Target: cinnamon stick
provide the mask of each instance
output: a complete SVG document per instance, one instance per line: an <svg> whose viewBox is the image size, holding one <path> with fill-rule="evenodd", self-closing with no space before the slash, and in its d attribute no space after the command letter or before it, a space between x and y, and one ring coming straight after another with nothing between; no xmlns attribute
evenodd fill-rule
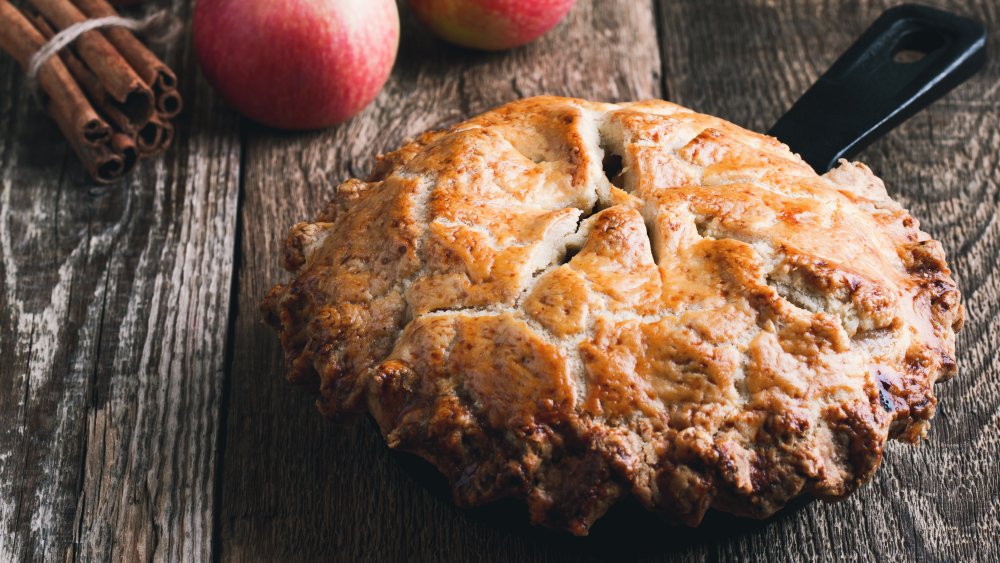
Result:
<svg viewBox="0 0 1000 563"><path fill-rule="evenodd" d="M57 118L53 112L56 123L80 160L90 177L100 183L108 184L117 181L124 175L131 171L135 164L135 150L129 150L129 145L135 146L128 138L120 139L121 134L109 131L107 138L100 144L88 143L75 134L71 123L63 119ZM5 17L0 16L0 21Z"/></svg>
<svg viewBox="0 0 1000 563"><path fill-rule="evenodd" d="M106 117L120 130L133 136L145 125L134 120L135 116L126 115L120 106L113 101L96 76L70 49L63 49L58 55L64 64L89 98L97 110ZM49 23L39 13L28 17L46 41L51 40L56 33Z"/></svg>
<svg viewBox="0 0 1000 563"><path fill-rule="evenodd" d="M99 103L100 109L122 133L134 140L134 148L137 152L139 157L146 158L158 155L165 151L172 143L174 130L172 125L157 112L143 125L135 124L112 104ZM105 93L102 86L83 64L71 53L65 52L60 55L68 67L87 92L91 99L104 100Z"/></svg>
<svg viewBox="0 0 1000 563"><path fill-rule="evenodd" d="M183 102L178 90L175 88L161 90L156 96L156 102L157 110L161 116L168 118L176 117L183 110Z"/></svg>
<svg viewBox="0 0 1000 563"><path fill-rule="evenodd" d="M174 130L171 124L157 112L144 124L135 123L130 117L121 112L115 104L111 103L106 91L94 75L72 51L66 49L58 54L68 69L100 111L107 116L118 129L133 139L138 156L144 158L155 156L165 151L172 143ZM40 14L30 18L46 40L49 40L56 34L50 25Z"/></svg>
<svg viewBox="0 0 1000 563"><path fill-rule="evenodd" d="M155 115L136 136L136 144L140 157L145 158L151 157L160 154L170 147L172 143L174 135L174 129L172 124L158 115Z"/></svg>
<svg viewBox="0 0 1000 563"><path fill-rule="evenodd" d="M69 72L60 60L52 58L38 69L38 84L45 96L44 102L49 112L84 163L89 164L102 158L97 156L94 149L106 146L111 137L111 127L99 116ZM32 57L46 41L19 10L7 0L0 0L0 48L15 58L22 68L27 70Z"/></svg>
<svg viewBox="0 0 1000 563"><path fill-rule="evenodd" d="M168 67L127 29L111 27L104 30L105 35L138 74L153 89L157 111L169 118L178 115L182 108L182 101L177 89L177 79L173 71ZM72 0L76 7L89 18L117 16L117 11L104 0Z"/></svg>
<svg viewBox="0 0 1000 563"><path fill-rule="evenodd" d="M135 52L137 43L146 54L130 55L128 60L101 31L88 31L79 36L70 48L63 49L40 65L36 76L43 103L93 179L101 183L112 183L131 171L139 159L161 153L171 145L175 131L167 118L181 109L174 74L149 52L129 33L130 40L121 41L123 48ZM0 48L13 56L27 72L35 55L57 32L86 19L70 0L28 0L40 13L27 16L7 0L0 0ZM143 62L142 71L159 85L159 97L154 99L153 90L131 66L130 60ZM157 111L154 102L161 103L168 113Z"/></svg>
<svg viewBox="0 0 1000 563"><path fill-rule="evenodd" d="M153 114L155 101L151 90L136 73L131 66L100 31L92 30L84 33L75 41L74 46L78 54L98 79L111 98L125 114L132 116L134 121L144 124ZM56 28L61 30L89 19L68 0L30 0L31 4Z"/></svg>
<svg viewBox="0 0 1000 563"><path fill-rule="evenodd" d="M114 152L122 158L123 166L121 173L117 176L125 175L133 169L138 159L138 153L135 140L130 136L123 133L117 133L113 135L111 142L111 147Z"/></svg>

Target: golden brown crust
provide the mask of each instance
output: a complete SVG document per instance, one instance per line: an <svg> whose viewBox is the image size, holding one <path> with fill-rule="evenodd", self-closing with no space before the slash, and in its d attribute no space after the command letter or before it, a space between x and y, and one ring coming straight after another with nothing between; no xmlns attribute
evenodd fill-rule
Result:
<svg viewBox="0 0 1000 563"><path fill-rule="evenodd" d="M426 134L378 160L369 179L344 182L314 221L293 226L286 244L285 265L296 277L271 291L264 305L268 320L280 333L292 380L319 387L321 411L331 415L368 409L391 446L414 452L433 462L451 480L457 501L468 506L511 495L528 501L533 521L581 534L610 506L627 494L674 520L696 525L709 507L757 517L767 516L804 491L828 499L848 495L875 472L889 436L914 442L925 433L936 403L932 384L955 373L954 340L964 314L940 244L930 238L863 164L847 163L820 177L778 141L661 100L614 105L547 97L517 101L445 130Z"/></svg>

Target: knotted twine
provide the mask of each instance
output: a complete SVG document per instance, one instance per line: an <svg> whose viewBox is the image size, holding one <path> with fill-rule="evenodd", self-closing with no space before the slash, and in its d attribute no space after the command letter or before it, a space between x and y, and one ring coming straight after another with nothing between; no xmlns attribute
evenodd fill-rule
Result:
<svg viewBox="0 0 1000 563"><path fill-rule="evenodd" d="M149 43L166 43L180 32L179 21L170 15L167 10L161 10L141 19L127 18L119 16L99 17L74 24L57 33L32 56L26 73L29 86L33 93L38 97L38 86L37 81L38 73L43 65L83 34L89 31L110 27L122 27L138 34L145 34ZM154 36L149 34L154 31L158 31Z"/></svg>

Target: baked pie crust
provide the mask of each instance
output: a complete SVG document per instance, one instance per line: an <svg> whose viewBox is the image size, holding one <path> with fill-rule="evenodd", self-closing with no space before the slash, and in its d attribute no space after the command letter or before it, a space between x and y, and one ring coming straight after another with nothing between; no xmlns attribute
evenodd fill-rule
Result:
<svg viewBox="0 0 1000 563"><path fill-rule="evenodd" d="M928 237L864 164L845 162L821 177L779 141L664 101L609 104L540 96L502 106L443 131L429 132L389 154L379 156L369 179L343 182L313 221L292 227L285 248L285 265L295 279L272 289L263 306L268 320L279 331L291 380L319 389L319 409L328 415L368 410L376 420L389 446L419 454L449 478L457 502L468 507L507 496L526 500L533 522L582 534L612 505L628 495L672 520L697 525L708 508L764 518L803 492L832 500L849 494L876 471L888 437L913 442L925 435L936 405L933 384L956 374L955 335L965 315L940 244Z"/></svg>

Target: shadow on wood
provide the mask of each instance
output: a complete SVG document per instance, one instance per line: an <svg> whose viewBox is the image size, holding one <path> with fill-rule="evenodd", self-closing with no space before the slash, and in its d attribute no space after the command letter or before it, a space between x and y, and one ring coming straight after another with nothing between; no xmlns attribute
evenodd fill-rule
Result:
<svg viewBox="0 0 1000 563"><path fill-rule="evenodd" d="M575 537L568 533L531 525L526 504L520 500L507 499L471 509L454 508L457 517L476 521L500 533L518 536L532 543L543 541L550 550L576 554L581 557L612 558L653 556L686 551L695 546L716 544L723 539L731 539L760 530L794 516L816 499L810 497L799 497L770 519L756 520L710 510L699 527L693 528L669 523L631 499L618 503L592 527L589 537ZM440 502L454 506L450 488L445 477L431 464L418 456L404 452L393 451L390 457L410 477L427 490Z"/></svg>

